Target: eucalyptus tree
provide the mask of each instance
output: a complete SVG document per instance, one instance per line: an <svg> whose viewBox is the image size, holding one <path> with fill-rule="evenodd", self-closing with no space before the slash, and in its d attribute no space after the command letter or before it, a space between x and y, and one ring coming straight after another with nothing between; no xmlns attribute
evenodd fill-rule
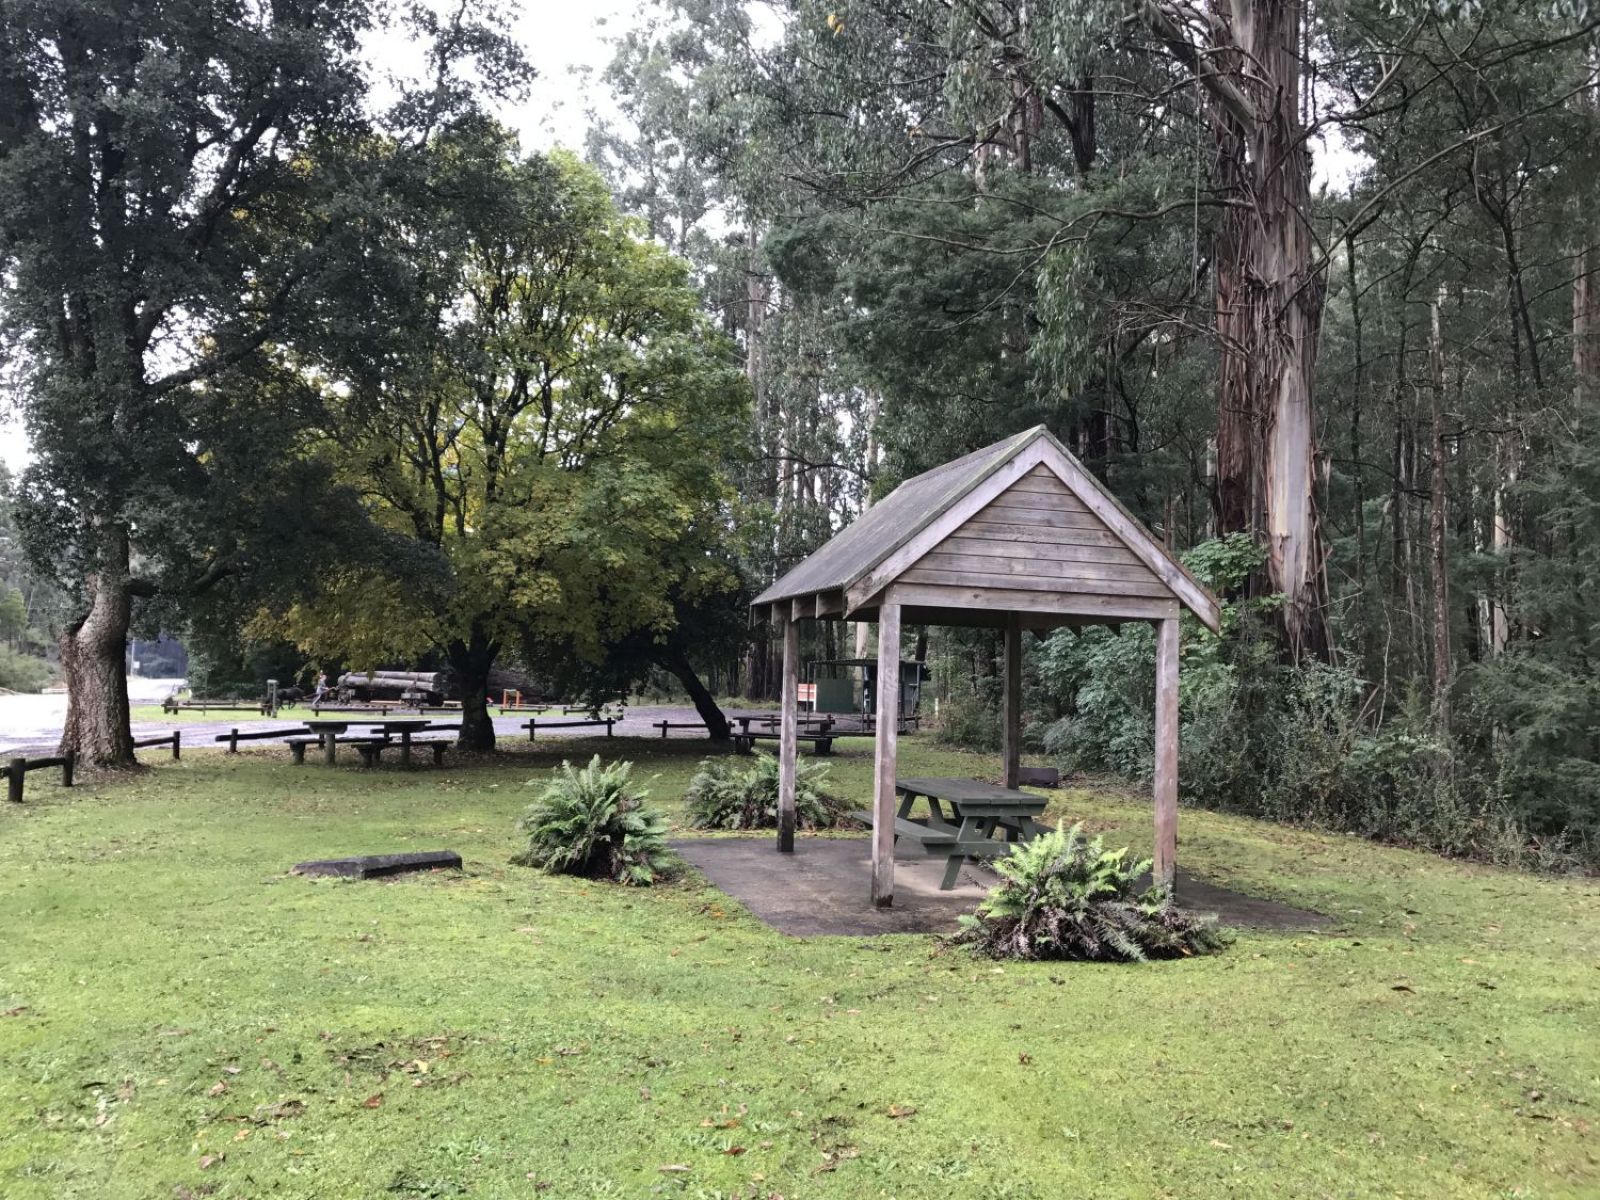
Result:
<svg viewBox="0 0 1600 1200"><path fill-rule="evenodd" d="M237 463L269 459L290 414L219 393L221 378L260 359L268 345L317 336L316 324L331 314L304 308L300 299L333 253L350 209L373 181L345 174L343 152L385 127L414 145L473 106L466 75L504 84L516 63L471 0L444 22L422 5L391 8L374 0L276 0L271 4L185 0L6 0L0 12L0 244L5 269L4 328L36 460L18 488L36 556L70 587L75 605L58 642L70 697L62 746L99 765L132 763L123 651L134 604L152 597L198 593L248 566L223 527L204 528L200 520L230 506L195 502L198 494L217 498L218 445L265 438ZM385 28L423 37L432 59L426 82L377 115L361 42Z"/></svg>

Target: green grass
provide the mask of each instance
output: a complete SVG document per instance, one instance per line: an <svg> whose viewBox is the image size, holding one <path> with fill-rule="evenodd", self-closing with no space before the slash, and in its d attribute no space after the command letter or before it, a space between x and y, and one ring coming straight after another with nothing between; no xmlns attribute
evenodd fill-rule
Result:
<svg viewBox="0 0 1600 1200"><path fill-rule="evenodd" d="M147 722L164 723L178 727L190 722L204 722L213 723L230 719L243 720L262 720L260 706L243 704L235 708L208 707L205 711L184 709L174 713L164 711L160 704L148 705L135 705L130 707L130 720L135 723ZM292 719L292 715L296 710L285 710L285 719ZM309 707L305 710L309 716Z"/></svg>
<svg viewBox="0 0 1600 1200"><path fill-rule="evenodd" d="M1183 862L1219 880L1333 914L1338 928L1321 936L1244 935L1218 957L1140 966L994 965L942 950L929 938L786 940L693 876L657 890L626 890L509 867L513 825L549 752L488 766L415 771L291 768L279 754L198 755L96 791L40 787L0 818L0 1196L24 1198L311 1197L873 1197L1594 1196L1600 1193L1600 891L1595 882L1546 880L1212 814L1184 814ZM294 861L343 853L447 846L465 855L466 873L374 883L299 880L284 873ZM1139 799L1071 792L1054 807L1141 848L1148 846L1148 805ZM622 740L568 746L632 756L674 807L695 761L690 752ZM904 766L922 773L994 773L995 763L904 741ZM870 767L863 742L847 742L835 778L864 800Z"/></svg>

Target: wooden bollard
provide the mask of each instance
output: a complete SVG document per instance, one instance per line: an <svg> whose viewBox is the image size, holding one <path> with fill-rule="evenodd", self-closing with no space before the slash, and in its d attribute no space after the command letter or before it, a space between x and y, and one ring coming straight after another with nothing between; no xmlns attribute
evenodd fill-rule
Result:
<svg viewBox="0 0 1600 1200"><path fill-rule="evenodd" d="M181 731L174 729L172 737L172 759L177 762L180 758Z"/></svg>
<svg viewBox="0 0 1600 1200"><path fill-rule="evenodd" d="M9 802L22 804L23 800L24 779L27 767L27 760L23 758L11 758L7 769L8 795Z"/></svg>
<svg viewBox="0 0 1600 1200"><path fill-rule="evenodd" d="M228 749L228 754L238 754L238 746L239 731L237 727L230 729Z"/></svg>
<svg viewBox="0 0 1600 1200"><path fill-rule="evenodd" d="M74 782L75 758L75 751L69 749L63 756L62 767L62 786L67 787L72 787Z"/></svg>

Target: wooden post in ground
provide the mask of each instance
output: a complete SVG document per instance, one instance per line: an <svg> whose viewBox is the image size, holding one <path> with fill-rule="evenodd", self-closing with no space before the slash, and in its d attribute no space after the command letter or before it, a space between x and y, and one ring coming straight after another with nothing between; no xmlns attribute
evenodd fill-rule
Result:
<svg viewBox="0 0 1600 1200"><path fill-rule="evenodd" d="M238 754L238 745L239 731L237 727L233 727L230 731L228 742L228 754Z"/></svg>
<svg viewBox="0 0 1600 1200"><path fill-rule="evenodd" d="M1154 784L1154 837L1153 876L1157 883L1170 886L1173 880L1177 854L1177 808L1179 741L1179 622L1175 617L1157 621Z"/></svg>
<svg viewBox="0 0 1600 1200"><path fill-rule="evenodd" d="M896 793L901 607L890 590L879 605L878 665L874 708L876 717L875 768L872 844L872 899L875 906L892 906L894 890L894 861L897 797Z"/></svg>
<svg viewBox="0 0 1600 1200"><path fill-rule="evenodd" d="M8 793L8 801L15 803L22 803L24 784L27 762L26 758L12 758L9 763L7 771Z"/></svg>
<svg viewBox="0 0 1600 1200"><path fill-rule="evenodd" d="M799 627L791 611L783 614L782 675L780 706L778 836L778 849L782 852L793 852L796 820Z"/></svg>
<svg viewBox="0 0 1600 1200"><path fill-rule="evenodd" d="M62 767L62 787L72 787L74 783L75 761L75 751L69 749L63 756Z"/></svg>
<svg viewBox="0 0 1600 1200"><path fill-rule="evenodd" d="M1002 740L1003 786L1014 789L1018 786L1020 771L1021 743L1020 733L1022 700L1022 642L1021 619L1017 613L1010 613L1007 617L1004 633L1003 678L1003 721Z"/></svg>
<svg viewBox="0 0 1600 1200"><path fill-rule="evenodd" d="M174 729L172 737L171 754L173 761L180 761L181 731Z"/></svg>

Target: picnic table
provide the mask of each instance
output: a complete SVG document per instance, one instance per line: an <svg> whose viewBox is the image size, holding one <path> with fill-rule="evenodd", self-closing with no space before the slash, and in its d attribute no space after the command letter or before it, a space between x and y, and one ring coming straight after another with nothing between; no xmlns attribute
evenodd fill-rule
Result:
<svg viewBox="0 0 1600 1200"><path fill-rule="evenodd" d="M337 738L347 732L353 722L341 720L310 719L303 722L307 730L318 737L321 742L324 762L332 766L336 760L336 750Z"/></svg>
<svg viewBox="0 0 1600 1200"><path fill-rule="evenodd" d="M950 890L967 858L998 856L1009 852L1011 846L1047 830L1035 819L1045 808L1048 800L1028 792L1001 787L973 779L933 777L908 777L895 780L900 800L896 816L896 837L917 842L927 856L948 858L940 890ZM926 801L929 812L926 819L912 819L912 809L919 798Z"/></svg>
<svg viewBox="0 0 1600 1200"><path fill-rule="evenodd" d="M411 762L412 738L414 734L440 728L425 720L389 720L370 722L370 727L381 734L386 741L398 735L402 765L410 766ZM435 750L436 762L439 752Z"/></svg>

